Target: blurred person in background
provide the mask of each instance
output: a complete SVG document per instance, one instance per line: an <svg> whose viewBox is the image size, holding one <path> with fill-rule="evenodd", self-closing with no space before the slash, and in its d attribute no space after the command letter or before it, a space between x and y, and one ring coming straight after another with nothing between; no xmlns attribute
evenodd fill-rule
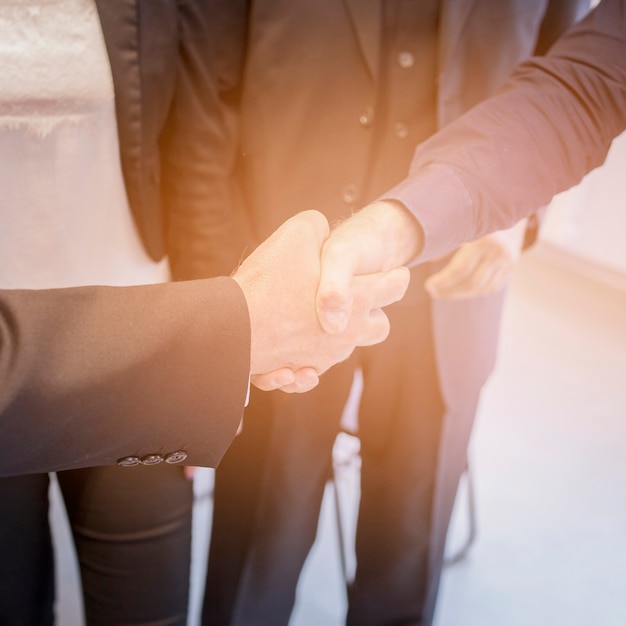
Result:
<svg viewBox="0 0 626 626"><path fill-rule="evenodd" d="M92 284L128 285L230 273L237 261L217 258L227 247L211 248L202 240L208 231L217 242L228 217L214 209L228 204L228 189L220 172L228 170L228 145L217 107L206 6L202 1L100 0L29 0L0 4L0 136L2 208L0 288L38 289ZM186 624L187 614L193 492L176 451L146 449L135 467L107 467L60 472L57 476L71 526L80 568L87 624ZM49 475L40 473L0 479L0 623L23 626L52 624L54 620L54 559L48 517ZM67 416L50 412L50 421L62 422ZM116 412L116 400L112 396L109 411Z"/></svg>
<svg viewBox="0 0 626 626"><path fill-rule="evenodd" d="M459 480L466 466L467 447L482 388L494 365L500 315L506 282L524 240L528 245L537 233L536 216L526 225L464 245L454 254L414 267L407 296L388 310L392 331L385 344L356 351L351 360L331 370L311 393L301 397L253 393L244 415L243 430L216 471L215 502L204 605L203 624L276 625L289 623L299 574L315 538L322 495L331 470L332 450L356 368L363 370L363 389L357 418L362 460L361 492L356 541L357 574L348 591L348 624L431 624L444 555L445 538ZM486 3L479 0L394 1L234 2L215 3L220 18L218 72L226 116L239 120L240 156L236 169L241 191L238 232L251 247L295 211L311 207L322 211L333 223L379 197L405 177L416 149L440 128L494 92L522 59L545 50L588 7L585 2L555 1ZM453 282L444 297L432 297L438 284Z"/></svg>

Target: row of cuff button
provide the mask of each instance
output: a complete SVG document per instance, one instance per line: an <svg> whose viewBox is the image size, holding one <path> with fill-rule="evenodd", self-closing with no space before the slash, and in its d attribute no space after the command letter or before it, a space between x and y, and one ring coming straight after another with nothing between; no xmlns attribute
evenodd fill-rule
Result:
<svg viewBox="0 0 626 626"><path fill-rule="evenodd" d="M150 465L155 465L164 462L170 464L177 464L182 462L187 459L187 453L181 450L172 452L164 456L159 454L150 454L142 457L134 456L129 456L118 459L117 464L123 467L131 467L141 465L149 466Z"/></svg>

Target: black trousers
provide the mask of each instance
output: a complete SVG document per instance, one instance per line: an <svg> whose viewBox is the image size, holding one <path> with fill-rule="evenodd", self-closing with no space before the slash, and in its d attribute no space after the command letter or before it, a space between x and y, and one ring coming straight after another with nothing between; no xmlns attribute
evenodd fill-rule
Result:
<svg viewBox="0 0 626 626"><path fill-rule="evenodd" d="M277 393L260 397L254 394L244 416L244 428L216 472L215 502L203 617L203 625L281 626L288 623L302 566L315 539L318 518L325 485L330 475L332 448L356 366L363 368L364 388L359 414L362 463L361 497L356 539L357 571L349 596L348 624L358 626L420 622L428 581L428 557L433 495L443 405L438 386L428 300L408 301L388 308L392 331L385 343L356 352L351 360L323 374L319 388L302 396Z"/></svg>
<svg viewBox="0 0 626 626"><path fill-rule="evenodd" d="M57 474L71 526L79 562L87 624L107 626L126 625L185 626L187 619L191 549L192 483L184 477L182 467L159 466L129 468L111 467L66 471ZM0 623L4 626L53 626L54 562L48 518L48 474L0 478Z"/></svg>

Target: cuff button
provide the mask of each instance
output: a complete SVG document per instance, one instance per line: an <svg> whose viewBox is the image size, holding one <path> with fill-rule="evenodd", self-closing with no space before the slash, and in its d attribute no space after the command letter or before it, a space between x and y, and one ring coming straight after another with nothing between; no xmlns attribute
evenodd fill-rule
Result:
<svg viewBox="0 0 626 626"><path fill-rule="evenodd" d="M141 458L141 463L146 466L159 464L164 460L162 456L158 454L151 454L145 456Z"/></svg>
<svg viewBox="0 0 626 626"><path fill-rule="evenodd" d="M175 464L180 463L187 459L188 454L184 451L180 450L181 451L176 451L168 454L165 458L165 462L171 464Z"/></svg>
<svg viewBox="0 0 626 626"><path fill-rule="evenodd" d="M117 460L117 464L122 467L132 467L141 464L141 459L136 456L127 456Z"/></svg>

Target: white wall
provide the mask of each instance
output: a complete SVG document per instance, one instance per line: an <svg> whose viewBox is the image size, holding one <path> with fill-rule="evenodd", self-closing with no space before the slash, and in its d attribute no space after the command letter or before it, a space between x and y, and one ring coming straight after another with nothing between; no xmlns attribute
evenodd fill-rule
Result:
<svg viewBox="0 0 626 626"><path fill-rule="evenodd" d="M612 148L604 165L591 173L576 187L555 197L547 214L541 233L540 240L547 243L579 260L594 266L596 270L606 269L608 273L616 273L626 276L626 132L614 141Z"/></svg>

